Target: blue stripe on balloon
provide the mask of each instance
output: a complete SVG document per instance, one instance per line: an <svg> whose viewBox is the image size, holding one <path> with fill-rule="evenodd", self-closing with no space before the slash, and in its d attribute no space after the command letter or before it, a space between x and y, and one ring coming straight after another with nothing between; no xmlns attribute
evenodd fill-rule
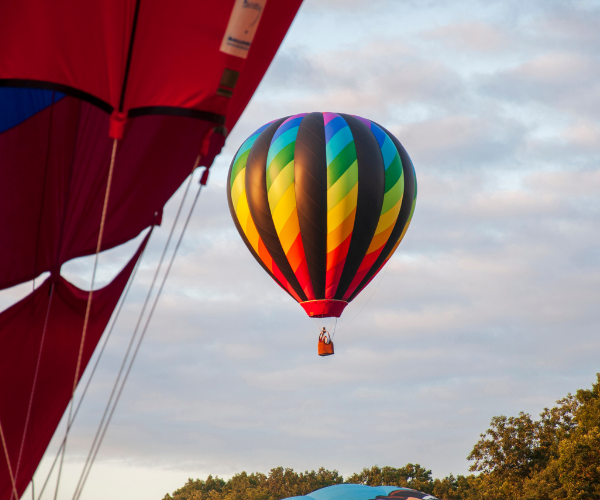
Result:
<svg viewBox="0 0 600 500"><path fill-rule="evenodd" d="M326 143L342 128L347 126L346 122L341 116L337 116L326 124L325 127Z"/></svg>
<svg viewBox="0 0 600 500"><path fill-rule="evenodd" d="M415 491L406 488L394 486L377 486L373 487L365 485L355 484L340 484L319 489L304 496L300 496L290 497L284 500L372 500L379 496L386 496L395 491Z"/></svg>
<svg viewBox="0 0 600 500"><path fill-rule="evenodd" d="M280 126L275 133L272 139L272 144L283 134L293 128L299 127L302 120L306 115L305 113L299 115L295 115L289 118L284 122Z"/></svg>
<svg viewBox="0 0 600 500"><path fill-rule="evenodd" d="M272 161L283 148L296 141L296 138L298 133L299 127L297 126L289 129L272 140L271 145L268 152L267 161L267 171L270 166Z"/></svg>
<svg viewBox="0 0 600 500"><path fill-rule="evenodd" d="M385 140L387 136L383 130L375 124L371 122L371 130L376 139L378 143L380 148L382 147Z"/></svg>
<svg viewBox="0 0 600 500"><path fill-rule="evenodd" d="M353 136L349 127L347 126L338 131L326 144L326 157L328 166L348 144L353 141Z"/></svg>
<svg viewBox="0 0 600 500"><path fill-rule="evenodd" d="M242 145L238 151L234 159L234 165L238 158L251 148L254 143L262 131L268 127L272 122L269 122L254 132Z"/></svg>
<svg viewBox="0 0 600 500"><path fill-rule="evenodd" d="M398 153L396 148L394 144L390 138L386 136L385 140L381 149L384 161L386 171Z"/></svg>
<svg viewBox="0 0 600 500"><path fill-rule="evenodd" d="M53 103L65 97L65 94L49 90L21 88L0 87L0 133L4 132L16 126L49 106Z"/></svg>

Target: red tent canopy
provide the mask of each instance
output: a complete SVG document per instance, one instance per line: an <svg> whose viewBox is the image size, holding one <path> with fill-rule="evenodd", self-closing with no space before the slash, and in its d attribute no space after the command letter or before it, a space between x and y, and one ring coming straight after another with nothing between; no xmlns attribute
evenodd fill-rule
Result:
<svg viewBox="0 0 600 500"><path fill-rule="evenodd" d="M92 0L81 2L70 0L21 0L5 3L0 9L0 83L9 86L22 85L57 89L92 102L106 111L120 110L131 117L146 114L175 114L202 118L231 127L235 124L263 76L298 10L302 0L182 0L176 3L160 0Z"/></svg>
<svg viewBox="0 0 600 500"><path fill-rule="evenodd" d="M198 156L200 166L209 167L252 96L283 39L302 0L183 0L175 3L164 0L22 0L0 4L0 242L0 290L31 279L48 270L52 275L35 292L0 314L0 428L8 456L0 449L0 500L14 498L11 474L16 474L16 493L24 492L69 401L74 381L88 293L75 288L60 276L60 267L68 260L96 252L113 142L109 137L119 139L101 247L105 250L130 240L147 227L160 223L163 206L191 171ZM105 289L95 292L83 351L80 378L138 258L139 250L125 269ZM18 102L2 93L17 88L27 92L23 114ZM29 426L23 427L29 413Z"/></svg>

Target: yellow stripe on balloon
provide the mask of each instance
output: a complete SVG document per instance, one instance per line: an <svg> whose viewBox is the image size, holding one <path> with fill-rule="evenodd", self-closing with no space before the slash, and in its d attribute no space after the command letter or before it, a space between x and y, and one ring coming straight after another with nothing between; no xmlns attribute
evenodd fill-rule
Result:
<svg viewBox="0 0 600 500"><path fill-rule="evenodd" d="M239 199L243 192L245 192L245 170L244 168L235 179L231 187L231 193L232 204L235 208L239 201Z"/></svg>
<svg viewBox="0 0 600 500"><path fill-rule="evenodd" d="M398 217L400 211L402 199L400 199L393 207L384 214L381 215L379 219L378 225L376 229L375 234L376 235L387 229L395 223Z"/></svg>
<svg viewBox="0 0 600 500"><path fill-rule="evenodd" d="M356 208L357 203L358 185L357 183L348 194L334 207L330 209L327 215L327 226L328 234L336 228L343 222L345 221L352 211ZM328 242L328 248L329 246L329 240Z"/></svg>
<svg viewBox="0 0 600 500"><path fill-rule="evenodd" d="M401 234L393 248L389 253L384 262L384 264L389 260L398 247L402 241L405 235L412 220L413 212L414 214L415 202L417 200L414 200L410 215L407 222L406 223Z"/></svg>
<svg viewBox="0 0 600 500"><path fill-rule="evenodd" d="M239 222L243 229L246 226L247 220L250 215L249 206L247 201L245 189L241 195L238 202L237 206L235 208L236 213Z"/></svg>
<svg viewBox="0 0 600 500"><path fill-rule="evenodd" d="M294 160L292 160L281 171L271 185L268 192L268 199L271 212L273 213L279 202L290 186L294 184Z"/></svg>
<svg viewBox="0 0 600 500"><path fill-rule="evenodd" d="M283 227L296 208L295 187L293 183L286 191L277 204L276 208L274 210L271 208L272 219L276 230L279 236Z"/></svg>
<svg viewBox="0 0 600 500"><path fill-rule="evenodd" d="M259 244L260 238L259 234L252 217L249 217L247 223L246 227L244 231L248 240L257 254L259 254Z"/></svg>
<svg viewBox="0 0 600 500"><path fill-rule="evenodd" d="M235 208L237 218L243 231L254 250L258 253L258 249L259 235L250 213L245 190L243 190L239 197L237 205Z"/></svg>
<svg viewBox="0 0 600 500"><path fill-rule="evenodd" d="M330 231L327 235L327 253L328 253L340 246L353 231L356 213L356 208L354 208L345 220L335 228Z"/></svg>

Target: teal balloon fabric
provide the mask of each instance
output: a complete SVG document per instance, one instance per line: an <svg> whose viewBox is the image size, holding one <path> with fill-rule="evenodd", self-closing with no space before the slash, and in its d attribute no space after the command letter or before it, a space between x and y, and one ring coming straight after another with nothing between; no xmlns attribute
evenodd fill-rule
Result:
<svg viewBox="0 0 600 500"><path fill-rule="evenodd" d="M355 484L341 484L320 489L313 492L308 495L291 497L284 500L385 500L437 500L436 497L430 495L416 490L394 486L381 486L373 487L365 485Z"/></svg>

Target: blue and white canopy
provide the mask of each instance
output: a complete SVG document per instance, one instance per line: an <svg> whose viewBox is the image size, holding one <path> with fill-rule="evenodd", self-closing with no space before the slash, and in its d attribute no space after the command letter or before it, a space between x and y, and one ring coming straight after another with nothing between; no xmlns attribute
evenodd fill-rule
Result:
<svg viewBox="0 0 600 500"><path fill-rule="evenodd" d="M395 486L381 486L373 487L365 485L355 484L341 484L323 488L310 493L310 495L291 497L285 500L371 500L380 499L388 497L392 499L411 499L436 500L435 497L412 489Z"/></svg>

